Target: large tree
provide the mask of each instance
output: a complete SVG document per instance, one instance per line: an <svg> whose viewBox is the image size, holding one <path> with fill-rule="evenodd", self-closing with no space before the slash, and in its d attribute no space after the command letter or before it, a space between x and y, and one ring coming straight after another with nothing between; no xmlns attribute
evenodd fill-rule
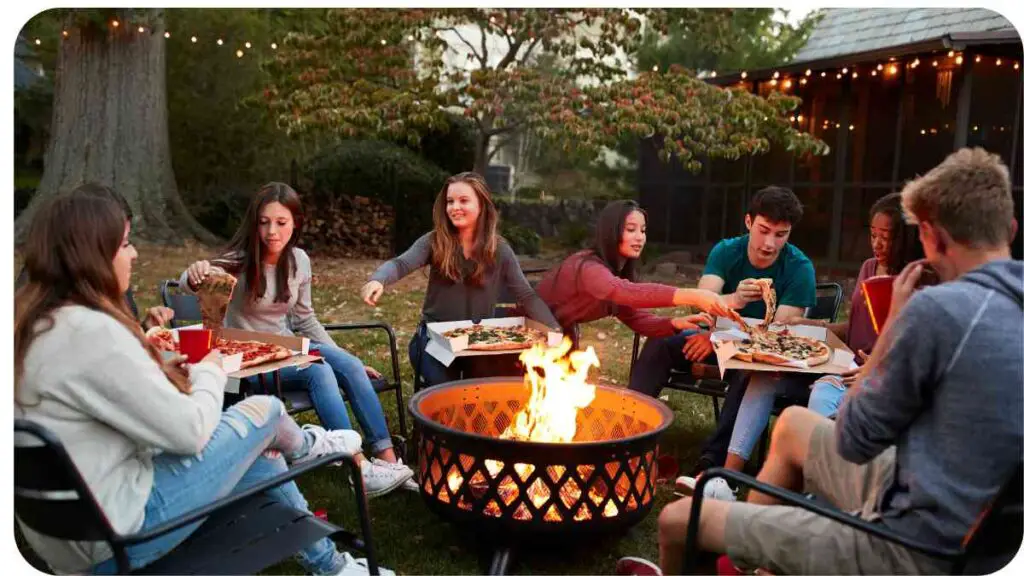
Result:
<svg viewBox="0 0 1024 576"><path fill-rule="evenodd" d="M46 38L50 42L60 42L56 60L53 111L43 177L32 202L16 222L16 237L21 237L40 202L88 180L112 187L127 199L134 212L133 229L140 237L159 242L177 242L186 236L212 242L215 238L194 221L181 201L176 185L170 159L165 72L165 46L163 13L155 9L133 10L56 10L41 17L58 19L63 33Z"/></svg>
<svg viewBox="0 0 1024 576"><path fill-rule="evenodd" d="M642 42L644 30L666 32L671 17L678 20L681 11L600 9L342 9L330 11L321 30L289 35L270 68L274 81L263 94L281 126L293 132L328 130L348 136L366 135L419 140L423 131L445 125L445 110L456 109L475 123L478 130L475 170L482 171L504 137L526 129L574 154L591 155L628 137L663 138L663 158L675 154L692 170L700 169L699 156L737 158L744 154L765 152L772 142L800 151L825 152L824 144L793 128L786 118L797 100L777 94L765 100L741 90L724 89L707 84L682 67L631 74L630 60ZM730 11L685 10L694 41L713 48L726 42ZM538 65L540 55L554 59L556 65Z"/></svg>

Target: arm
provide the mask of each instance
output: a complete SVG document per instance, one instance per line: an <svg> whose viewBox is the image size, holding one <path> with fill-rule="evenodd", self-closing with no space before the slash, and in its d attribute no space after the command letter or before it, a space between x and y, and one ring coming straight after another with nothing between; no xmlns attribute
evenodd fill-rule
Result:
<svg viewBox="0 0 1024 576"><path fill-rule="evenodd" d="M611 302L619 306L634 308L653 308L675 306L677 292L683 292L667 285L652 283L635 283L616 276L604 264L591 260L584 260L580 265L580 275L570 280L577 283L577 289L597 300Z"/></svg>
<svg viewBox="0 0 1024 576"><path fill-rule="evenodd" d="M192 387L189 394L180 393L167 379L160 367L127 329L111 319L101 325L80 331L74 350L90 354L75 377L65 379L53 393L63 401L132 438L142 446L154 447L176 454L197 454L203 449L220 421L226 375L221 369L210 363L201 362L193 365L189 377Z"/></svg>
<svg viewBox="0 0 1024 576"><path fill-rule="evenodd" d="M525 277L514 253L509 245L501 241L499 245L499 252L502 263L502 272L501 279L509 289L509 293L513 296L519 305L523 307L527 317L542 323L557 331L561 331L560 324L552 313L547 305L535 292Z"/></svg>
<svg viewBox="0 0 1024 576"><path fill-rule="evenodd" d="M385 286L395 283L414 271L428 264L430 255L431 233L427 233L416 240L412 246L401 255L384 263L372 275L369 281L376 281Z"/></svg>
<svg viewBox="0 0 1024 576"><path fill-rule="evenodd" d="M646 337L662 337L674 335L676 330L672 323L672 318L661 316L645 311L623 306L618 309L616 316L620 321L631 329L636 333Z"/></svg>
<svg viewBox="0 0 1024 576"><path fill-rule="evenodd" d="M943 309L926 294L918 294L913 297L900 315L886 327L882 336L889 341L882 351L876 363L864 369L861 382L850 388L838 414L836 425L836 437L839 454L845 459L858 464L867 462L892 445L908 426L917 418L938 377L937 371L952 354L953 350L940 350L934 326L953 323Z"/></svg>

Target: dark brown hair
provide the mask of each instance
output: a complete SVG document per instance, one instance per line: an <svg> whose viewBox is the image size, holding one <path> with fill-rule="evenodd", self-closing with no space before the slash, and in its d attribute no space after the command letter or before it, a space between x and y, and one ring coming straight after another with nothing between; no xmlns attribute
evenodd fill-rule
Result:
<svg viewBox="0 0 1024 576"><path fill-rule="evenodd" d="M113 267L113 260L123 241L127 217L113 192L97 184L87 183L66 194L59 195L46 202L34 216L27 233L25 245L25 267L27 281L17 292L15 298L15 378L17 383L23 375L25 358L35 338L54 327L54 311L66 305L79 305L108 314L131 331L157 364L161 366L171 383L182 392L190 391L190 384L181 372L164 366L156 349L146 340L140 326L128 308Z"/></svg>
<svg viewBox="0 0 1024 576"><path fill-rule="evenodd" d="M878 214L885 214L891 221L890 245L888 259L888 274L897 275L907 263L917 258L919 251L916 230L905 222L901 206L901 196L899 192L894 192L879 198L871 207L869 213L869 222Z"/></svg>
<svg viewBox="0 0 1024 576"><path fill-rule="evenodd" d="M747 213L753 221L758 215L774 223L788 223L793 226L799 222L803 214L802 204L793 192L785 187L769 186L756 192L750 200Z"/></svg>
<svg viewBox="0 0 1024 576"><path fill-rule="evenodd" d="M297 193L288 185L280 182L271 182L261 187L252 199L247 209L243 222L221 255L213 259L211 263L222 268L234 275L244 274L249 297L254 301L262 298L266 291L266 280L263 274L262 259L264 248L259 231L261 213L265 206L275 202L280 203L291 212L294 223L294 230L275 267L276 293L274 302L287 302L291 296L288 284L288 278L296 273L297 266L293 252L301 232L304 218L300 199Z"/></svg>
<svg viewBox="0 0 1024 576"><path fill-rule="evenodd" d="M484 274L495 265L498 239L498 213L485 180L478 174L471 172L464 172L448 178L435 200L433 208L433 219L434 227L431 242L431 263L445 278L456 283L464 281L468 284L478 286L482 284ZM468 278L463 278L460 266L462 247L458 237L458 231L447 215L447 194L450 186L456 183L465 183L473 189L480 205L480 213L476 223L475 237L469 260L473 268Z"/></svg>
<svg viewBox="0 0 1024 576"><path fill-rule="evenodd" d="M618 277L632 281L636 281L636 259L626 258L622 268L617 267L620 259L619 248L625 228L627 216L634 212L640 212L647 220L647 214L634 200L617 200L608 203L601 211L596 222L595 235L591 253L612 271Z"/></svg>

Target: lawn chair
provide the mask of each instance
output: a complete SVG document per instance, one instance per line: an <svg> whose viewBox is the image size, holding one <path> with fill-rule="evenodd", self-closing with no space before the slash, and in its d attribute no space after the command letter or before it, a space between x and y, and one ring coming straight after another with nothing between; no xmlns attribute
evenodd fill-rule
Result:
<svg viewBox="0 0 1024 576"><path fill-rule="evenodd" d="M719 400L725 398L728 384L719 378L720 373L717 365L693 364L690 371L672 370L664 387L705 396L711 398L716 422L720 419L720 410ZM843 296L843 287L837 283L819 283L816 288L818 294L816 304L806 314L807 318L827 320L832 323L836 321ZM778 395L772 413L777 414L797 401L784 395ZM641 336L636 334L633 341L633 347L629 373L631 379L633 368L640 352Z"/></svg>
<svg viewBox="0 0 1024 576"><path fill-rule="evenodd" d="M370 380L377 394L393 391L395 392L400 437L395 440L404 445L407 433L404 402L399 369L396 335L389 324L381 322L370 322L366 323L334 324L323 325L328 333L355 330L383 330L388 336L393 378L382 377ZM171 325L178 328L185 322L201 322L198 300L195 296L181 291L177 280L166 280L161 283L160 288L161 296L165 306L173 309L175 313L175 321ZM261 380L262 392L277 395L287 404L289 414L296 414L314 409L307 391L289 391L273 390Z"/></svg>
<svg viewBox="0 0 1024 576"><path fill-rule="evenodd" d="M183 574L255 574L287 558L318 539L327 537L366 556L370 574L379 574L372 542L367 504L361 476L352 458L339 453L319 458L294 467L284 473L144 531L129 535L116 533L59 439L41 425L18 418L15 423L14 501L16 517L34 531L57 539L108 543L114 553L118 573ZM293 508L268 497L263 493L314 469L339 460L352 469L362 537L323 520L306 511ZM168 554L134 572L129 569L126 547L148 541L204 519L203 524L188 538Z"/></svg>
<svg viewBox="0 0 1024 576"><path fill-rule="evenodd" d="M1020 461L1013 475L1003 486L993 501L983 510L963 539L958 549L942 549L916 541L876 523L869 522L812 498L761 482L745 474L721 468L708 469L698 480L694 490L686 540L683 574L694 574L698 552L697 539L699 522L704 496L704 484L716 477L726 478L734 485L747 487L775 498L787 505L805 509L883 540L895 543L933 558L950 562L952 574L992 574L1006 566L1018 552L1024 539L1024 507L1022 503L1024 480Z"/></svg>

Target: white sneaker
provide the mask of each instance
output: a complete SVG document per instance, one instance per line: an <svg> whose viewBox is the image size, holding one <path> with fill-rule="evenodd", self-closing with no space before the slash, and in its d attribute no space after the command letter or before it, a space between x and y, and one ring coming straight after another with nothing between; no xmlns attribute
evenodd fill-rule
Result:
<svg viewBox="0 0 1024 576"><path fill-rule="evenodd" d="M717 477L711 479L705 484L704 491L704 497L723 501L732 502L737 500L735 492L729 485L724 478ZM697 479L689 476L681 476L676 479L675 483L676 489L685 495L689 496L693 494L696 486Z"/></svg>
<svg viewBox="0 0 1024 576"><path fill-rule="evenodd" d="M351 430L327 430L317 425L307 424L302 427L303 432L313 437L313 441L306 455L292 462L297 464L326 455L340 453L351 456L361 451L362 439L358 432Z"/></svg>
<svg viewBox="0 0 1024 576"><path fill-rule="evenodd" d="M370 574L367 562L365 558L356 559L349 552L341 552L340 555L344 558L345 562L341 569L333 575L336 576L351 576L366 575ZM381 576L395 576L395 572L378 565L378 571Z"/></svg>
<svg viewBox="0 0 1024 576"><path fill-rule="evenodd" d="M371 461L375 465L387 467L402 471L411 469L403 463L402 459L398 459L396 463L392 463L378 458L372 458ZM401 487L402 489L418 493L419 491L419 485L415 478L415 473L412 474L414 475L404 482Z"/></svg>
<svg viewBox="0 0 1024 576"><path fill-rule="evenodd" d="M372 498L384 495L400 487L413 476L412 470L403 465L399 468L392 464L386 466L376 464L370 460L363 460L360 471L362 476L365 491L368 498Z"/></svg>

